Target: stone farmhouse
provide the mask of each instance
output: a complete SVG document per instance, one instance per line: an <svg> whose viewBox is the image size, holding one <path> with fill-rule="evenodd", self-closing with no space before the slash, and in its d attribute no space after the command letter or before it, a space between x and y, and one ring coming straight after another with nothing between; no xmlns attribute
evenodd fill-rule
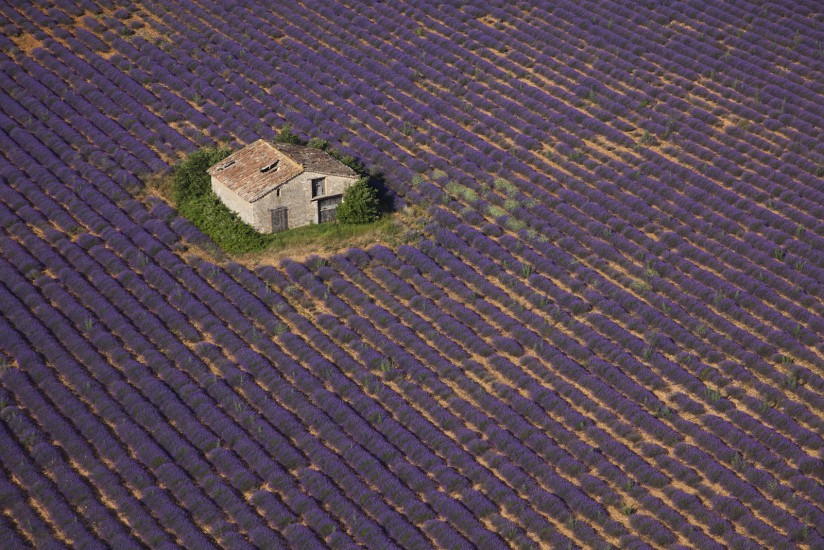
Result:
<svg viewBox="0 0 824 550"><path fill-rule="evenodd" d="M273 143L260 139L235 152L220 162L209 168L212 189L225 205L238 214L241 219L262 233L270 233L311 224L333 221L337 207L346 188L358 179L358 175L350 168L321 150L301 145Z"/></svg>

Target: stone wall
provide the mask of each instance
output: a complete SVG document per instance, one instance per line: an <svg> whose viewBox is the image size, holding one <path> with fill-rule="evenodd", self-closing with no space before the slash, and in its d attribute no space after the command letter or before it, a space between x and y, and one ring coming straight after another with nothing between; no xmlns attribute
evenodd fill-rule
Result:
<svg viewBox="0 0 824 550"><path fill-rule="evenodd" d="M318 212L317 199L327 196L342 194L348 186L355 182L357 178L340 176L331 176L304 172L281 186L279 196L276 191L272 191L254 203L252 216L255 222L251 224L260 232L271 232L272 228L271 211L278 207L284 206L288 208L288 224L290 228L318 223ZM317 177L325 177L326 192L323 196L313 199L311 195L311 180Z"/></svg>
<svg viewBox="0 0 824 550"><path fill-rule="evenodd" d="M221 201L231 210L237 213L242 220L252 226L260 232L271 231L271 221L270 219L268 228L256 225L256 218L254 210L254 203L250 203L239 196L233 191L217 180L212 176L211 183L212 189Z"/></svg>
<svg viewBox="0 0 824 550"><path fill-rule="evenodd" d="M288 207L288 226L291 228L318 223L318 212L317 199L335 195L342 194L348 186L355 182L357 178L341 176L332 176L310 173L302 173L280 187L279 192L274 190L252 203L241 198L233 191L212 177L212 189L224 204L239 215L241 219L262 233L272 233L272 209L283 206ZM320 197L312 198L311 180L317 177L325 177L326 193Z"/></svg>

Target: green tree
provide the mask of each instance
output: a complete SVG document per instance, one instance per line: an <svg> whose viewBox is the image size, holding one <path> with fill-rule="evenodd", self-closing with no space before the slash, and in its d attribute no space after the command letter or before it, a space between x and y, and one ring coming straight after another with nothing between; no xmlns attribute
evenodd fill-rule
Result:
<svg viewBox="0 0 824 550"><path fill-rule="evenodd" d="M358 180L344 192L341 204L337 207L336 216L338 222L346 224L361 224L375 222L380 216L380 204L377 191L369 182L368 178L364 177Z"/></svg>
<svg viewBox="0 0 824 550"><path fill-rule="evenodd" d="M229 253L241 253L263 249L272 240L272 236L260 234L240 219L238 215L225 206L211 189L211 181L207 170L227 157L230 153L229 149L207 147L196 151L175 166L172 175L172 197L179 212L193 223L213 240L220 248Z"/></svg>
<svg viewBox="0 0 824 550"><path fill-rule="evenodd" d="M325 139L314 137L307 142L307 146L325 151L329 148L329 142Z"/></svg>
<svg viewBox="0 0 824 550"><path fill-rule="evenodd" d="M223 250L231 254L236 254L264 249L272 240L272 235L258 233L254 228L242 221L236 213L228 209L212 191L208 193L188 200L179 207L179 212L193 223L206 234Z"/></svg>
<svg viewBox="0 0 824 550"><path fill-rule="evenodd" d="M292 130L291 124L285 124L281 129L273 141L280 143L300 145L304 144L303 140L295 133Z"/></svg>
<svg viewBox="0 0 824 550"><path fill-rule="evenodd" d="M211 189L211 182L207 170L213 165L227 157L231 153L227 148L207 147L195 151L184 160L175 166L172 179L172 197L178 209L188 201L206 195Z"/></svg>

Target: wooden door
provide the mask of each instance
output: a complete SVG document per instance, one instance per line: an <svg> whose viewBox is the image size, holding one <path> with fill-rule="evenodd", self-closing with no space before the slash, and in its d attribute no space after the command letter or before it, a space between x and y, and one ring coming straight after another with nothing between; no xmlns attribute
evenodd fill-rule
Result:
<svg viewBox="0 0 824 550"><path fill-rule="evenodd" d="M272 210L272 232L277 232L282 231L288 229L288 211L287 207L279 207Z"/></svg>
<svg viewBox="0 0 824 550"><path fill-rule="evenodd" d="M336 218L336 209L341 201L341 196L331 198L321 199L318 201L319 223L333 222Z"/></svg>

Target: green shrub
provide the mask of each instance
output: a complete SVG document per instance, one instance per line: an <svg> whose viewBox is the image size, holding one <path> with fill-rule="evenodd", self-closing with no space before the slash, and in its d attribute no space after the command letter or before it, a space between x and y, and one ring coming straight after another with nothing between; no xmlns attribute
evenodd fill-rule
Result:
<svg viewBox="0 0 824 550"><path fill-rule="evenodd" d="M271 240L271 236L258 233L221 202L211 189L211 180L207 172L208 168L226 158L230 153L229 149L207 147L194 152L175 167L172 176L172 197L179 212L193 223L216 243L225 252L236 254L263 249Z"/></svg>
<svg viewBox="0 0 824 550"><path fill-rule="evenodd" d="M329 143L327 140L315 137L307 141L307 146L325 151L329 148Z"/></svg>
<svg viewBox="0 0 824 550"><path fill-rule="evenodd" d="M339 223L348 224L362 224L374 222L380 217L380 204L377 191L374 187L370 185L368 178L361 178L344 192L341 204L337 207L336 218Z"/></svg>
<svg viewBox="0 0 824 550"><path fill-rule="evenodd" d="M207 173L208 168L227 157L230 153L230 149L224 148L207 147L198 150L174 167L172 179L172 198L178 208L184 203L189 200L209 193L211 189L210 177Z"/></svg>
<svg viewBox="0 0 824 550"><path fill-rule="evenodd" d="M206 194L191 198L178 207L181 214L187 218L206 234L225 252L235 254L259 250L270 244L272 236L259 233L253 228L241 220L237 214L224 205L216 195L210 190Z"/></svg>
<svg viewBox="0 0 824 550"><path fill-rule="evenodd" d="M282 143L300 145L304 144L303 140L296 134L292 130L291 124L285 124L281 129L277 135L274 141L278 143Z"/></svg>

